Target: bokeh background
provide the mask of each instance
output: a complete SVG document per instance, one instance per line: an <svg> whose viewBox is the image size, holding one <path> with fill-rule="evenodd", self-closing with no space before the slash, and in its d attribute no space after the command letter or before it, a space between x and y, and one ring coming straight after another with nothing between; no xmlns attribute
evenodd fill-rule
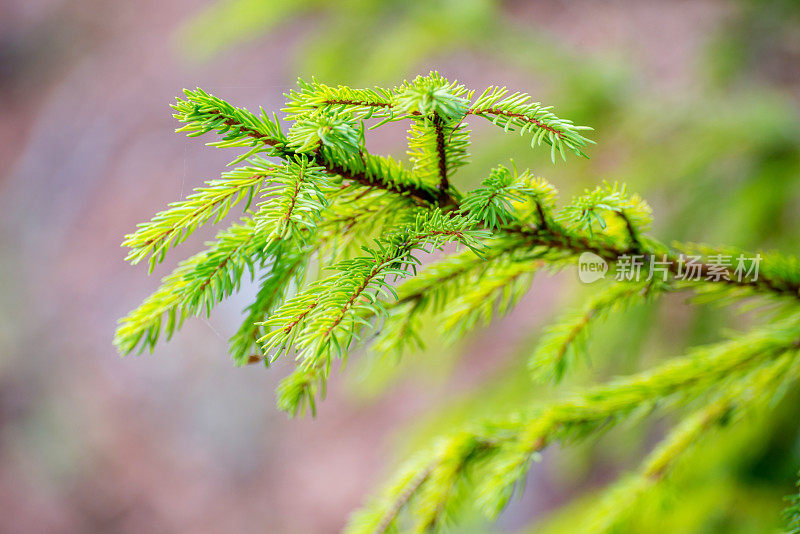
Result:
<svg viewBox="0 0 800 534"><path fill-rule="evenodd" d="M392 85L433 68L476 89L498 83L553 104L559 114L596 128L592 160L553 164L517 138L474 123L473 163L456 178L465 188L510 158L552 180L566 198L605 179L625 181L654 205L656 237L800 252L800 10L796 1L556 1L427 0L418 2L281 0L171 1L3 0L0 11L0 532L288 532L335 532L404 454L440 428L484 408L550 394L534 387L520 370L542 324L581 295L571 275L541 279L513 314L454 348L432 342L428 352L399 362L370 362L368 353L335 378L317 419L290 420L275 409L273 389L287 368L235 367L226 355L226 338L234 332L253 286L217 308L209 319L189 320L181 333L150 356L119 358L111 344L116 319L139 303L178 260L198 250L214 229L204 229L177 250L152 276L123 262L122 236L170 202L217 175L233 155L175 133L169 105L182 88L199 86L240 106L278 110L297 76L314 77L329 84ZM656 527L641 523L642 532L764 532L778 524L782 496L790 492L800 460L795 393L767 417L727 436L700 455L705 474L685 473L688 489ZM550 451L532 473L527 490L492 526L476 521L462 532L522 532L570 499L586 497L638 461L669 422L653 420L573 451ZM715 308L688 308L680 298L670 298L613 320L593 346L594 365L576 384L642 368L700 341L716 339L718 328L748 321ZM388 130L371 137L371 149L403 156L403 132Z"/></svg>

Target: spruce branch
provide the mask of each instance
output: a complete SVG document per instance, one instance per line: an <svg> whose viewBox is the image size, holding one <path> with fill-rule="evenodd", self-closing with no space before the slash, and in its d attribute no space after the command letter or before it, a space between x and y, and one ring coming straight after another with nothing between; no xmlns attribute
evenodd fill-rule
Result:
<svg viewBox="0 0 800 534"><path fill-rule="evenodd" d="M168 210L160 212L149 222L140 224L137 231L126 236L121 246L131 248L125 259L135 265L149 256L149 270L152 271L156 264L162 261L168 249L184 241L197 228L213 218L214 224L219 223L235 205L244 200L244 211L248 210L253 201L261 192L265 179L275 171L275 165L255 156L247 166L222 174L222 179L209 181L206 187L198 188L184 200L171 203Z"/></svg>
<svg viewBox="0 0 800 534"><path fill-rule="evenodd" d="M463 288L476 285L488 270L497 265L506 264L510 261L518 261L530 265L530 260L527 255L521 256L513 251L518 242L512 240L492 239L484 240L480 256L469 250L454 254L427 266L416 275L399 284L396 289L398 296L396 300L385 305L385 316L370 347L372 352L379 354L401 354L405 348L424 346L419 329L427 313L435 313L439 319L447 317L450 308L448 304L457 297Z"/></svg>
<svg viewBox="0 0 800 534"><path fill-rule="evenodd" d="M660 293L669 290L669 286L656 280L645 282L621 283L610 286L590 299L583 308L566 314L545 331L528 363L534 378L538 380L547 380L560 381L568 369L581 357L587 357L586 345L590 328L612 312L622 310L631 305L649 300Z"/></svg>
<svg viewBox="0 0 800 534"><path fill-rule="evenodd" d="M290 242L297 246L304 245L304 235L314 233L322 212L339 190L339 186L321 167L313 165L306 156L296 156L287 160L285 165L276 168L272 176L270 186L264 190L262 195L265 199L259 205L257 213L254 218L256 222L256 231L267 234L269 239L278 242Z"/></svg>
<svg viewBox="0 0 800 534"><path fill-rule="evenodd" d="M559 217L567 226L586 230L591 235L594 230L595 222L604 231L608 228L603 213L615 214L622 219L631 242L629 249L635 252L640 246L638 235L648 229L652 219L650 207L638 195L628 196L624 185L605 183L591 191L587 191L561 210Z"/></svg>
<svg viewBox="0 0 800 534"><path fill-rule="evenodd" d="M268 156L287 158L300 154L289 146L290 140L281 130L276 118L270 120L264 111L260 118L245 110L231 106L220 99L197 88L194 92L186 89L187 100L178 100L174 107L178 112L175 117L186 124L177 132L187 132L191 138L214 131L223 136L222 141L208 143L218 147L252 147L250 151L237 158L233 164L248 158L258 152L263 152ZM333 145L340 148L335 156L342 159L332 158L330 154L323 153L310 158L312 162L325 168L327 172L369 187L378 187L402 195L407 195L427 204L436 205L440 198L435 189L424 186L409 175L400 164L388 158L369 155L363 147L356 155L350 150L351 146L341 147L336 141L343 139L352 142L351 133L341 124L341 136L329 135L325 138ZM318 138L318 133L310 132L310 123L305 123L306 127L294 132L293 139L295 148L309 150L304 141L309 141Z"/></svg>
<svg viewBox="0 0 800 534"><path fill-rule="evenodd" d="M301 391L308 391L307 385L318 377L323 380L327 377L333 357L342 358L362 326L369 326L364 316L381 316L384 312L379 296L397 296L388 279L392 277L396 280L404 278L421 262L412 254L416 250L427 252L453 240L473 250L478 250L485 232L473 229L467 218L446 215L438 210L418 217L414 225L377 241L372 249L364 249L368 255L340 262L333 268L337 273L312 284L308 290L290 299L262 325L269 331L261 340L265 354L272 354L273 361L293 348L303 369L312 373L289 377L293 387L286 389L294 395L298 390L297 384L303 384ZM290 412L294 413L303 407L304 396L300 395L296 399L300 404L289 403Z"/></svg>
<svg viewBox="0 0 800 534"><path fill-rule="evenodd" d="M266 146L280 148L273 154L283 158L294 153L285 146L287 140L272 121L258 126L259 119L253 115L232 106L218 104L221 100L202 91L187 91L188 101L180 101L175 107L183 112L175 116L188 124L180 131L187 130L192 135L199 135L215 129L235 140L245 137L259 140ZM401 166L392 160L369 155L362 150L360 156L344 159L339 163L313 160L329 172L368 187L377 187L415 199L424 204L454 209L459 206L459 200L451 195L440 195L434 187L426 186L403 172ZM592 232L595 221L603 228L605 222L601 214L603 210L626 214L626 218L634 223L641 222L645 227L649 220L649 209L636 196L626 199L624 190L615 185L602 187L578 199L560 215L565 221L584 226ZM606 260L615 261L621 256L643 253L647 256L664 251L646 248L635 242L633 247L602 242L564 228L554 228L551 232L538 234L543 245L567 247L573 250L594 252ZM434 73L428 87L422 82L408 83L395 91L405 95L402 101L406 111L422 113L438 109L446 116L457 118L465 93L457 84L457 94L443 103L434 102L437 88L448 87L456 83L444 83L439 75ZM795 269L780 273L774 278L764 276L754 280L737 280L730 275L720 280L722 284L800 297L800 277ZM681 268L681 258L674 254L666 258L671 273L678 274ZM705 280L713 269L707 264L700 264L701 279ZM532 234L524 225L511 230ZM477 101L484 102L486 95L495 93L488 91ZM637 236L647 227L633 230ZM524 98L518 94L515 99Z"/></svg>
<svg viewBox="0 0 800 534"><path fill-rule="evenodd" d="M312 115L296 120L289 131L288 140L288 147L298 153L316 153L324 148L328 153L326 159L334 161L359 155L361 145L359 132L355 127L353 114L349 113L324 110L317 112Z"/></svg>
<svg viewBox="0 0 800 534"><path fill-rule="evenodd" d="M582 523L585 527L581 531L597 533L619 531L637 508L639 502L656 491L698 443L707 438L713 428L733 426L736 421L756 411L769 409L787 389L779 387L786 383L787 373L791 381L797 380L797 369L796 352L789 352L758 367L732 384L711 401L684 418L647 457L637 472L624 477L605 492L599 504Z"/></svg>
<svg viewBox="0 0 800 534"><path fill-rule="evenodd" d="M687 356L669 361L656 369L596 387L571 399L550 404L500 420L485 423L480 429L462 431L444 437L421 464L432 471L443 465L459 465L458 473L451 476L463 480L472 479L470 492L479 508L492 518L504 507L540 451L553 442L581 439L637 413L643 415L660 406L678 407L709 393L707 387L712 384L717 388L726 388L720 384L735 383L762 365L768 365L788 353L794 357L800 344L800 327L791 320L782 324L772 325L725 342L697 349ZM387 495L355 517L349 532L355 533L367 532L365 517L383 516L387 509L394 509L396 500L401 498L413 508L414 496L427 495L422 501L427 509L447 510L452 503L447 491L429 477L419 485L411 498L403 494ZM432 504L430 495L439 494L441 500ZM431 519L422 511L425 525L432 524ZM409 515L414 518L421 517L414 507ZM408 479L408 473L401 472L399 479ZM420 519L416 526L424 526ZM388 488L397 488L396 482Z"/></svg>
<svg viewBox="0 0 800 534"><path fill-rule="evenodd" d="M294 120L312 114L321 109L329 109L333 111L349 112L362 119L391 116L394 100L394 96L390 90L380 88L368 89L355 89L344 86L333 87L317 82L313 77L310 83L298 78L298 90L292 90L287 95L287 106L281 110L287 113L287 119Z"/></svg>
<svg viewBox="0 0 800 534"><path fill-rule="evenodd" d="M196 91L184 90L186 100L178 99L172 107L177 111L173 116L185 125L176 132L187 132L188 137L196 137L213 131L223 136L223 140L210 143L210 145L222 148L233 147L251 147L250 151L238 157L232 164L242 161L263 150L268 155L278 155L287 140L281 129L276 116L271 119L262 108L260 117L243 108L237 108L197 87ZM274 150L268 149L274 146Z"/></svg>
<svg viewBox="0 0 800 534"><path fill-rule="evenodd" d="M432 72L427 76L417 76L413 81L407 82L394 89L395 99L395 107L408 115L413 115L432 119L437 115L441 121L456 123L460 121L467 112L469 100L473 94L456 81L451 82L436 72Z"/></svg>
<svg viewBox="0 0 800 534"><path fill-rule="evenodd" d="M585 252L591 252L611 263L616 263L622 258L639 255L646 260L652 257L663 263L672 279L679 279L678 286L705 292L716 292L733 295L738 299L754 295L800 298L800 269L795 258L772 253L761 256L759 275L756 279L737 276L734 267L723 267L724 275L718 277L713 274L720 268L706 260L713 256L743 256L745 265L750 266L758 256L737 249L704 247L676 242L669 248L648 238L645 243L636 244L624 243L611 235L595 232L591 235L570 230L560 225L551 223L549 228L539 228L527 224L511 223L497 231L510 236L515 235L532 247L541 246L560 252L556 257L571 259ZM702 250L703 254L697 256L693 266L695 276L688 278L679 278L686 274L687 254L680 252L687 250Z"/></svg>
<svg viewBox="0 0 800 534"><path fill-rule="evenodd" d="M261 351L257 340L266 334L261 325L284 299L292 282L297 286L301 285L304 275L303 269L309 262L309 250L286 247L281 247L275 254L271 266L262 276L259 282L260 287L253 302L245 310L245 316L239 329L229 340L230 353L237 365L241 365L263 361L268 364Z"/></svg>
<svg viewBox="0 0 800 534"><path fill-rule="evenodd" d="M536 271L544 266L544 262L533 257L525 261L509 259L501 263L493 265L482 274L480 282L473 287L465 290L448 304L446 315L441 322L441 326L446 333L446 338L452 341L459 339L474 331L479 324L489 325L495 317L504 315L510 311L528 291Z"/></svg>
<svg viewBox="0 0 800 534"><path fill-rule="evenodd" d="M589 193L558 213L553 206L554 190L544 181L532 181L530 187L523 183L529 176L515 176L516 182L511 188L516 192L492 190L488 204L477 210L477 217L497 232L520 238L520 245L532 249L543 248L547 253L541 258L553 264L565 264L580 252L591 251L612 262L626 255L637 253L653 256L667 250L649 240L641 243L639 237L649 221L649 209L635 196L628 199L623 188L606 186ZM354 146L353 135L340 142L336 135L327 139L336 152L328 152L321 138L317 149L304 156L308 165L318 166L327 174L340 177L350 183L370 189L378 188L429 205L475 212L475 201L483 191L477 191L462 204L454 194L436 192L436 186L427 186L404 170L398 162L368 154L361 148L355 156L352 150L341 148L340 144ZM187 100L177 102L178 118L188 123L182 129L196 136L214 129L225 136L219 146L255 146L259 144L271 155L291 161L299 156L287 145L291 142L263 112L260 119L202 91L187 91ZM435 112L460 122L466 93L459 87L455 95L440 102L436 93L451 87L434 76L429 84L418 80L396 91L398 105L417 120L426 120L423 113ZM727 275L721 282L739 289L797 296L800 284L795 265L787 269L765 269L766 275L756 280L739 281ZM605 230L602 210L623 216L630 238L626 244L612 235L598 234L592 229L595 221L601 222L601 231ZM510 197L522 191L534 204L538 225L525 222L524 203ZM683 257L673 254L667 257L668 268L673 275L680 274ZM701 263L700 272L703 284L712 267ZM308 144L299 134L295 138L295 150ZM354 120L345 112L342 125L346 132L348 121ZM502 199L500 208L493 204L492 194ZM319 176L312 182L315 187L322 181ZM499 170L506 178L511 174ZM263 222L267 216L256 216Z"/></svg>
<svg viewBox="0 0 800 534"><path fill-rule="evenodd" d="M588 251L620 269L633 256L660 264L665 278L643 282L618 279L574 313L567 314L545 333L529 363L536 377L560 379L580 357L593 327L607 315L672 290L692 290L698 299L737 304L752 297L781 304L781 320L722 343L702 347L651 370L504 417L496 416L443 437L416 457L384 494L351 521L352 532L384 532L399 526L431 531L458 520L463 507L472 502L493 517L508 502L542 449L554 443L587 438L620 421L659 408L680 409L696 401L707 402L706 410L686 420L653 456L637 479L613 494L636 500L641 487L656 487L693 442L730 415L764 407L758 403L774 391L774 377L796 380L799 331L796 318L800 286L800 259L773 253L756 256L740 250L680 243L665 245L647 235L653 217L647 203L620 184L603 184L560 206L554 186L526 170L497 166L476 189L462 192L456 171L467 162L470 139L466 119L475 115L531 138L531 146L550 144L551 159L570 151L580 155L591 142L582 133L590 128L575 125L523 94L492 86L476 98L473 91L434 72L392 88L355 89L299 80L298 89L287 94L286 117L292 124L284 134L275 115L250 113L200 89L189 91L172 108L190 138L214 132L220 137L209 145L240 149L232 165L247 162L173 204L125 238L132 264L148 259L151 271L170 249L208 221L220 222L235 205L244 204L245 219L218 233L206 250L180 263L153 294L121 321L113 341L122 353L152 349L161 337L169 338L187 317L204 313L239 289L246 272L259 288L229 346L237 364L271 362L287 353L296 356L297 367L278 387L278 406L289 413L316 412L316 400L324 396L333 363L344 360L357 343L380 355L423 344L422 330L430 325L449 342L462 337L513 308L528 290L535 271L565 269ZM366 130L399 120L408 121L408 164L368 152ZM738 268L713 261L723 257L744 258ZM444 253L445 244L455 244L468 250ZM758 276L736 276L741 268Z"/></svg>
<svg viewBox="0 0 800 534"><path fill-rule="evenodd" d="M532 184L530 175L527 170L521 175L501 165L491 171L490 175L482 182L481 186L471 192L462 200L460 208L462 213L468 214L484 224L490 229L494 230L507 226L511 223L519 221L520 217L516 212L519 207L525 207L523 203L530 202L534 203L541 223L546 220L545 209L552 209L551 198L544 198L546 185L540 184ZM547 191L548 197L551 191ZM524 216L524 208L521 215Z"/></svg>
<svg viewBox="0 0 800 534"><path fill-rule="evenodd" d="M508 131L513 131L515 127L519 129L520 136L532 131L531 146L547 143L551 146L551 159L554 163L556 151L566 161L566 149L586 158L581 148L593 142L579 132L592 129L585 126L576 126L571 121L560 119L551 112L551 108L543 106L537 102L532 102L528 94L516 92L508 96L507 88L488 87L467 110L468 114L485 118Z"/></svg>
<svg viewBox="0 0 800 534"><path fill-rule="evenodd" d="M612 262L625 255L642 252L655 255L661 248L647 250L639 243L638 234L645 230L649 219L649 209L636 197L626 198L624 188L605 186L580 198L559 213L555 213L553 205L554 190L544 181L532 182L533 187L526 187L523 182L530 177L517 175L515 188L534 200L539 227L521 223L518 214L508 211L510 201L516 213L519 201L493 191L505 204L499 209L490 203L477 213L478 218L487 221L490 228L522 237L526 246L547 248L547 261L564 263L582 251L594 252ZM442 205L449 209L462 206L455 196L435 192L436 187L428 188L405 172L395 161L370 155L361 149L356 157L351 150L340 150L338 155L326 154L325 149L307 154L309 164L314 165L321 161L320 167L326 172L367 188L378 188L431 205ZM257 120L242 110L219 104L219 99L199 91L189 94L194 106L181 117L194 135L216 128L238 143L241 137L259 140L265 145L282 149L272 153L288 159L294 153L287 146L288 140L269 126L257 127ZM401 102L412 117L422 117L423 112L439 109L453 120L460 118L463 92L441 105L436 101L435 92L424 88L424 84L407 84ZM623 215L629 233L630 243L622 243L606 235L595 235L593 228L594 221L601 221L601 231L605 225L601 214L604 210ZM723 283L741 287L797 295L800 285L793 279L790 284L764 277L756 281L738 281L727 276ZM669 256L669 271L676 275L680 271L681 257ZM571 227L577 224L576 231L557 223L556 219L566 221ZM465 201L467 211L476 211L469 197ZM700 270L703 277L712 269L703 263ZM434 80L434 85L441 87L441 80ZM352 136L345 144L354 145ZM335 135L331 143L334 147L337 143ZM308 143L297 143L296 149ZM583 235L582 231L587 229L590 235ZM210 118L202 115L211 111ZM501 171L507 178L510 173Z"/></svg>
<svg viewBox="0 0 800 534"><path fill-rule="evenodd" d="M162 333L168 340L188 316L198 315L204 311L209 314L215 303L230 295L239 288L243 274L248 270L253 277L256 268L254 256L266 244L256 239L255 226L252 219L245 219L241 222L218 234L215 241L207 243L208 249L184 261L170 274L163 279L160 288L143 302L139 307L120 320L113 342L124 355L138 349L140 353L145 349L152 350Z"/></svg>

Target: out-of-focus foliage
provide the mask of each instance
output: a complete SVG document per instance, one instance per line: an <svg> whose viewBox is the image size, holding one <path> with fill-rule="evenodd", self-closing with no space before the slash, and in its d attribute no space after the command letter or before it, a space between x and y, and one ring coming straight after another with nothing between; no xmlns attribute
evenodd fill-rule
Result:
<svg viewBox="0 0 800 534"><path fill-rule="evenodd" d="M335 3L318 0L303 0L288 2L277 0L226 0L213 5L187 24L178 38L189 56L201 59L235 46L243 46L273 28L295 27L303 50L297 72L303 77L315 76L329 83L373 84L393 81L408 74L417 63L433 54L444 54L472 47L489 38L500 22L497 2L489 0L440 0L416 2L397 2L366 0L351 0ZM320 24L314 24L310 32L301 26L311 17L319 18Z"/></svg>

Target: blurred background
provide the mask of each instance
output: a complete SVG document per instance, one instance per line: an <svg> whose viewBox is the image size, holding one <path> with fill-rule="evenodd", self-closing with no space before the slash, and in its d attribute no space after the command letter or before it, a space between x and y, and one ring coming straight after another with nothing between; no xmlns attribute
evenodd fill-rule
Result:
<svg viewBox="0 0 800 534"><path fill-rule="evenodd" d="M275 408L273 389L288 368L233 367L225 347L255 289L250 286L215 310L210 319L191 319L174 339L150 355L120 359L111 344L116 319L135 307L179 260L200 249L215 229L201 229L148 278L145 265L127 266L119 242L138 223L218 174L235 155L175 133L169 105L183 88L199 86L239 106L277 110L298 76L358 86L391 85L434 69L479 91L494 83L529 92L569 119L595 127L591 160L554 164L520 138L474 123L473 164L459 172L455 182L467 189L509 157L553 181L565 199L606 179L624 181L654 206L656 237L800 253L800 8L796 1L556 1L429 0L420 2L295 0L193 0L113 2L94 0L5 0L0 3L0 367L0 532L335 532L400 459L438 429L484 410L553 394L533 386L522 369L540 328L581 296L572 272L539 280L514 313L455 348L431 342L428 352L399 362L371 361L368 352L335 378L316 419L290 420ZM735 429L697 453L703 470L685 470L680 496L670 507L641 520L637 532L765 532L778 527L782 496L791 492L800 458L796 394L792 394L766 418ZM476 521L458 532L524 532L570 499L588 497L638 462L670 422L655 419L569 451L549 451L532 472L526 492L492 526ZM677 295L612 320L592 345L593 369L574 379L576 385L643 368L748 321L715 308L690 308ZM388 129L369 138L372 151L404 156L404 132Z"/></svg>

